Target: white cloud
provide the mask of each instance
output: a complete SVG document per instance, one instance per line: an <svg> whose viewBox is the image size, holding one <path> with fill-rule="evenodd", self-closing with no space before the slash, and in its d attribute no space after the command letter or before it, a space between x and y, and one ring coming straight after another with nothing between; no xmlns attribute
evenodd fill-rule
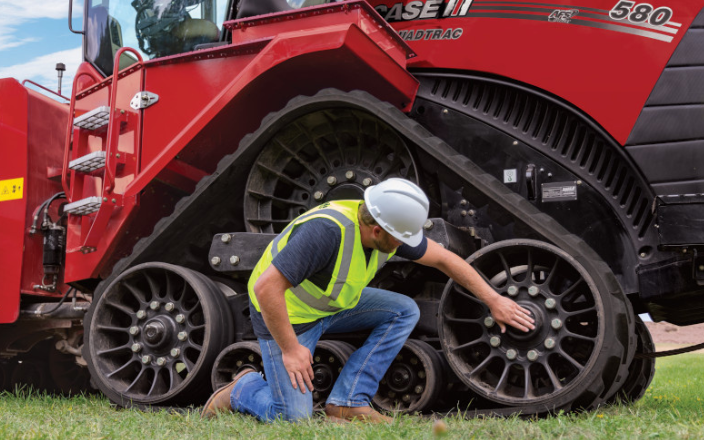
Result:
<svg viewBox="0 0 704 440"><path fill-rule="evenodd" d="M33 38L18 39L14 34L17 28L30 21L40 19L62 19L67 20L68 14L68 3L64 0L35 0L19 2L16 0L0 0L0 51L19 46L37 40ZM73 14L74 19L82 17L83 4L82 0L68 0L74 1Z"/></svg>
<svg viewBox="0 0 704 440"><path fill-rule="evenodd" d="M21 82L26 79L29 79L55 91L57 88L57 73L55 69L56 63L63 62L66 66L62 82L62 94L65 96L70 96L74 74L82 60L82 50L80 46L78 48L56 52L38 57L28 62L11 66L4 67L0 67L0 78L12 77Z"/></svg>

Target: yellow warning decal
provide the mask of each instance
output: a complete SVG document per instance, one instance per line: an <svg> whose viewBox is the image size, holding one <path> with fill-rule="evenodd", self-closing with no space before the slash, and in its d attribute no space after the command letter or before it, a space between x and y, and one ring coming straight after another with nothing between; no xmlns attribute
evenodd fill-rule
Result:
<svg viewBox="0 0 704 440"><path fill-rule="evenodd" d="M23 199L24 179L22 178L15 178L17 179L0 180L0 202L10 200Z"/></svg>

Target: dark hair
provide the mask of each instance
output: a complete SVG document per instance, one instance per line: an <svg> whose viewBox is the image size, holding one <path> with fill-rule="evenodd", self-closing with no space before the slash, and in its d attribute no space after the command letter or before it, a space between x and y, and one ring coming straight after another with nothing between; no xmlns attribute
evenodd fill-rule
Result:
<svg viewBox="0 0 704 440"><path fill-rule="evenodd" d="M369 211L364 202L362 202L359 208L359 210L360 218L363 224L367 226L374 226L379 225Z"/></svg>

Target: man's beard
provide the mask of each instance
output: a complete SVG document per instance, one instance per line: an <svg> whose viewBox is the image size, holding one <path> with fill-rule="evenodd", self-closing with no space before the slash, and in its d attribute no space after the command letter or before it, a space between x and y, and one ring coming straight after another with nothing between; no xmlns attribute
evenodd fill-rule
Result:
<svg viewBox="0 0 704 440"><path fill-rule="evenodd" d="M379 251L385 253L391 253L395 251L397 247L391 240L391 236L387 235L381 240L374 240L375 248Z"/></svg>

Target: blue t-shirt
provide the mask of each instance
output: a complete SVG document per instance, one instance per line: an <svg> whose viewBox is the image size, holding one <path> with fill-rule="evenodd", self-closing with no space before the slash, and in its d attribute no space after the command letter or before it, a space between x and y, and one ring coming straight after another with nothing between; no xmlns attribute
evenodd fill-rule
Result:
<svg viewBox="0 0 704 440"><path fill-rule="evenodd" d="M286 246L273 258L272 263L295 288L304 280L308 280L324 291L332 278L341 240L341 232L339 226L331 220L323 218L315 218L300 225L293 230ZM420 259L425 253L427 249L427 238L423 237L421 243L415 247L403 244L398 248L395 255L413 261ZM261 314L250 302L250 315L255 334L258 338L267 339L273 339L265 324ZM313 327L316 322L292 325L297 335L302 333ZM365 248L365 254L369 260L372 250Z"/></svg>

